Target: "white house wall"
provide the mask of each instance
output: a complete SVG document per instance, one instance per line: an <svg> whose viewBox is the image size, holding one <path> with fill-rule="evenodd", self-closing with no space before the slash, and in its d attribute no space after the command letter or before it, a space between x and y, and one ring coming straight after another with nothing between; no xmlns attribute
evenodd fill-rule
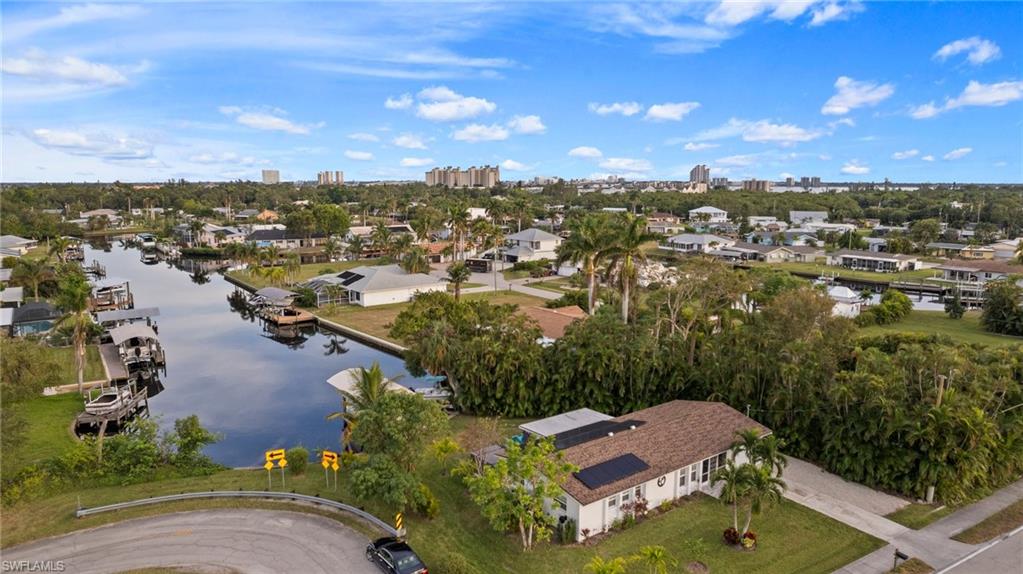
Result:
<svg viewBox="0 0 1023 574"><path fill-rule="evenodd" d="M415 294L429 292L446 291L446 284L438 284L405 288L383 290L376 290L366 293L362 293L358 304L364 307L406 302L412 299Z"/></svg>

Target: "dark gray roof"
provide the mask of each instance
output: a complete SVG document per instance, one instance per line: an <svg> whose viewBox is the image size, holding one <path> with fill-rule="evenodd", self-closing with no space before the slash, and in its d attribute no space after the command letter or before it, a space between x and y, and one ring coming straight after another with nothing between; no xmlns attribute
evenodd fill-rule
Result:
<svg viewBox="0 0 1023 574"><path fill-rule="evenodd" d="M50 303L43 301L34 301L25 304L17 308L13 309L12 320L13 324L29 323L38 321L51 320L55 320L61 316L60 312Z"/></svg>

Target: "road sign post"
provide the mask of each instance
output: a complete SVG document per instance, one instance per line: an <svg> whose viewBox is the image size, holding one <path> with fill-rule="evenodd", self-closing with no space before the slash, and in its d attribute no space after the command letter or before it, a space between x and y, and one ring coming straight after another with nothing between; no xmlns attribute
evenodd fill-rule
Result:
<svg viewBox="0 0 1023 574"><path fill-rule="evenodd" d="M331 466L334 472L334 490L337 491L338 485L338 472L340 467L336 459Z"/></svg>
<svg viewBox="0 0 1023 574"><path fill-rule="evenodd" d="M338 455L336 452L325 450L321 451L321 465L324 469L326 486L330 485L327 469L331 466L335 472L335 483L334 487L336 491L337 485Z"/></svg>
<svg viewBox="0 0 1023 574"><path fill-rule="evenodd" d="M406 533L404 528L403 517L403 513L397 513L395 516L395 529L397 532L398 538L404 538Z"/></svg>
<svg viewBox="0 0 1023 574"><path fill-rule="evenodd" d="M282 472L282 489L284 486L284 478L283 469L287 463L285 459L285 449L273 449L265 451L265 462L264 467L268 473L268 489L272 490L272 484L271 471L274 466L274 462L278 462Z"/></svg>

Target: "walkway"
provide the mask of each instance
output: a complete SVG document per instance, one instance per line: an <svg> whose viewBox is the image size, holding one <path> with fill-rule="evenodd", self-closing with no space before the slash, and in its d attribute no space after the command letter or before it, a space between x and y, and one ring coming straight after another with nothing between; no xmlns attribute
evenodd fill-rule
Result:
<svg viewBox="0 0 1023 574"><path fill-rule="evenodd" d="M158 567L268 574L280 572L335 573L343 565L344 572L352 574L378 574L378 570L363 557L367 538L342 524L327 517L288 511L237 509L226 509L176 513L132 520L5 549L3 556L5 563L23 561L62 561L64 571L79 574L96 574Z"/></svg>
<svg viewBox="0 0 1023 574"><path fill-rule="evenodd" d="M552 291L530 287L526 284L530 279L522 279L506 280L499 269L496 275L497 290L518 292L547 300L557 299L562 295ZM482 284L482 286L461 289L463 294L494 292L495 277L493 273L477 273L473 272L468 282ZM450 263L433 265L429 274L435 277L443 278L447 276L446 270Z"/></svg>
<svg viewBox="0 0 1023 574"><path fill-rule="evenodd" d="M1023 480L1020 480L975 503L963 508L920 530L907 529L902 533L888 540L888 545L836 571L841 574L879 574L891 568L894 552L896 548L912 557L917 557L940 571L984 547L986 545L971 545L952 540L950 538L1018 500L1023 499ZM998 542L965 564L984 564L987 559L982 558L986 553L995 552L993 560L999 560L1006 550L999 547L1006 542ZM1020 544L1016 536L1008 540L1011 545L1009 552ZM1016 564L1023 562L1023 557L1018 557ZM1005 570L987 570L984 572L1000 572ZM981 570L963 570L962 572L985 571Z"/></svg>

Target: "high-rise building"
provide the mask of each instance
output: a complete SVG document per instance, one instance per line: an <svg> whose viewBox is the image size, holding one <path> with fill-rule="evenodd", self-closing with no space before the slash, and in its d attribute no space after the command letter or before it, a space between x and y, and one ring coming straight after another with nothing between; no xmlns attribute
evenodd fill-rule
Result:
<svg viewBox="0 0 1023 574"><path fill-rule="evenodd" d="M794 186L795 178L791 176L785 178L785 182L786 186L790 187Z"/></svg>
<svg viewBox="0 0 1023 574"><path fill-rule="evenodd" d="M716 177L711 179L711 187L727 187L729 183L728 177Z"/></svg>
<svg viewBox="0 0 1023 574"><path fill-rule="evenodd" d="M813 187L817 187L821 185L821 181L820 177L815 176L811 177L804 176L800 178L800 185L805 188Z"/></svg>
<svg viewBox="0 0 1023 574"><path fill-rule="evenodd" d="M262 172L262 184L280 184L280 177L279 170L275 170L264 169Z"/></svg>
<svg viewBox="0 0 1023 574"><path fill-rule="evenodd" d="M694 167L690 172L689 182L694 183L702 183L709 184L711 179L710 176L710 170L705 164L701 164Z"/></svg>
<svg viewBox="0 0 1023 574"><path fill-rule="evenodd" d="M770 192L772 188L772 182L767 180L749 179L751 180L744 180L741 188L745 191L766 192Z"/></svg>
<svg viewBox="0 0 1023 574"><path fill-rule="evenodd" d="M336 171L323 171L318 173L318 185L344 185L344 176L343 171L338 170Z"/></svg>
<svg viewBox="0 0 1023 574"><path fill-rule="evenodd" d="M429 186L468 187L495 187L500 181L499 166L487 166L478 167L473 166L466 170L462 170L458 167L434 168L425 173L425 183Z"/></svg>

